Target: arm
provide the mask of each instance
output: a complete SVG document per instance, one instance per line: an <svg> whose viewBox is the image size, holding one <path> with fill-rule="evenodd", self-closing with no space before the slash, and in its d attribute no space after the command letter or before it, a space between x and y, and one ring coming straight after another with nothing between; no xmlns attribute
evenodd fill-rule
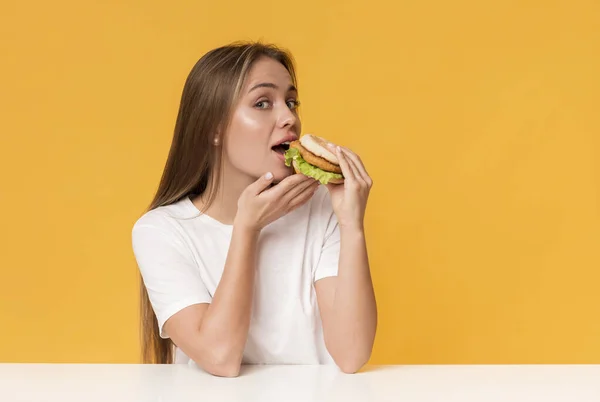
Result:
<svg viewBox="0 0 600 402"><path fill-rule="evenodd" d="M377 307L370 273L364 231L358 228L348 227L340 227L340 255L338 276L324 278L316 282L315 286L324 329L324 335L326 346L337 364L344 373L353 373L359 370L370 358L375 337L377 324Z"/></svg>
<svg viewBox="0 0 600 402"><path fill-rule="evenodd" d="M358 371L370 358L375 337L377 324L377 308L368 259L364 229L364 218L368 196L373 183L359 157L348 149L331 146L332 151L336 152L344 177L344 185L327 184L331 200L331 205L339 224L335 229L340 237L338 271L337 277L329 277L316 281L315 287L323 324L325 342L328 350L343 372L352 373Z"/></svg>
<svg viewBox="0 0 600 402"><path fill-rule="evenodd" d="M166 321L165 328L172 340L193 360L205 370L214 375L227 377L238 376L249 328L253 293L257 244L259 231L234 226L232 238L221 280L216 290L211 304L196 304L179 311Z"/></svg>
<svg viewBox="0 0 600 402"><path fill-rule="evenodd" d="M319 183L302 175L295 175L288 177L275 186L267 190L273 178L272 174L259 179L243 192L238 202L238 209L234 222L232 236L222 276L210 304L205 303L195 304L181 310L165 322L165 329L171 338L186 354L206 371L219 376L236 377L239 373L249 329L253 296L258 239L261 231L266 225L308 201Z"/></svg>

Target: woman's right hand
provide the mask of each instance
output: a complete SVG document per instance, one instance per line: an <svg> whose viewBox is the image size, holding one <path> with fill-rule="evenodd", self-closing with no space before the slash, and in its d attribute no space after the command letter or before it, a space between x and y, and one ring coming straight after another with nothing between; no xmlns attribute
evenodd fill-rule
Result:
<svg viewBox="0 0 600 402"><path fill-rule="evenodd" d="M269 189L273 179L272 175L267 174L262 176L243 191L238 201L238 210L234 222L234 226L243 227L252 230L259 231L269 224L307 202L313 195L319 185L318 181L301 174L294 174L287 177Z"/></svg>

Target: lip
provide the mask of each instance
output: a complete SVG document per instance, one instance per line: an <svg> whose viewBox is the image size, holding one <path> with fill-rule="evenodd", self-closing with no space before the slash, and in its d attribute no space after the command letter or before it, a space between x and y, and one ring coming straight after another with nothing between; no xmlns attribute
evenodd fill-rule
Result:
<svg viewBox="0 0 600 402"><path fill-rule="evenodd" d="M291 142L297 140L298 140L298 136L294 135L288 135L271 145L271 149L272 148L286 142Z"/></svg>
<svg viewBox="0 0 600 402"><path fill-rule="evenodd" d="M285 162L285 158L284 155L275 151L272 151L278 158L279 159L283 162Z"/></svg>

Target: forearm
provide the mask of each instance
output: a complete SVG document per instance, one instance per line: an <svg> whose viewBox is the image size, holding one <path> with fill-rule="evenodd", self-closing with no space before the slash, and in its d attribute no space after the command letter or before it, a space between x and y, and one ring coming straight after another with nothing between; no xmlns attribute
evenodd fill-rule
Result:
<svg viewBox="0 0 600 402"><path fill-rule="evenodd" d="M202 320L200 330L201 341L205 347L206 365L225 367L225 371L238 370L241 363L250 323L257 251L258 232L241 228L234 226L232 237L222 277L216 290L213 299Z"/></svg>
<svg viewBox="0 0 600 402"><path fill-rule="evenodd" d="M333 305L333 315L334 319L331 333L333 340L330 344L337 360L351 371L357 370L369 360L375 337L377 322L377 310L375 296L370 271L364 232L362 229L340 227L341 238L339 268Z"/></svg>

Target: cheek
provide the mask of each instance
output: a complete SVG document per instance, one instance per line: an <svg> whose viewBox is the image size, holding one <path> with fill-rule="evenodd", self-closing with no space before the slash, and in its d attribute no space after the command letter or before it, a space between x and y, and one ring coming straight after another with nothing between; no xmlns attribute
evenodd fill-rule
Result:
<svg viewBox="0 0 600 402"><path fill-rule="evenodd" d="M237 128L233 133L238 139L242 139L248 142L255 142L263 137L266 131L265 122L261 120L260 114L256 112L240 112L237 117Z"/></svg>
<svg viewBox="0 0 600 402"><path fill-rule="evenodd" d="M268 146L270 135L270 129L268 125L268 121L256 111L250 110L238 110L235 114L227 134L227 140L226 153L228 158L232 164L237 165L243 164L248 166L255 163L265 157L265 153Z"/></svg>

